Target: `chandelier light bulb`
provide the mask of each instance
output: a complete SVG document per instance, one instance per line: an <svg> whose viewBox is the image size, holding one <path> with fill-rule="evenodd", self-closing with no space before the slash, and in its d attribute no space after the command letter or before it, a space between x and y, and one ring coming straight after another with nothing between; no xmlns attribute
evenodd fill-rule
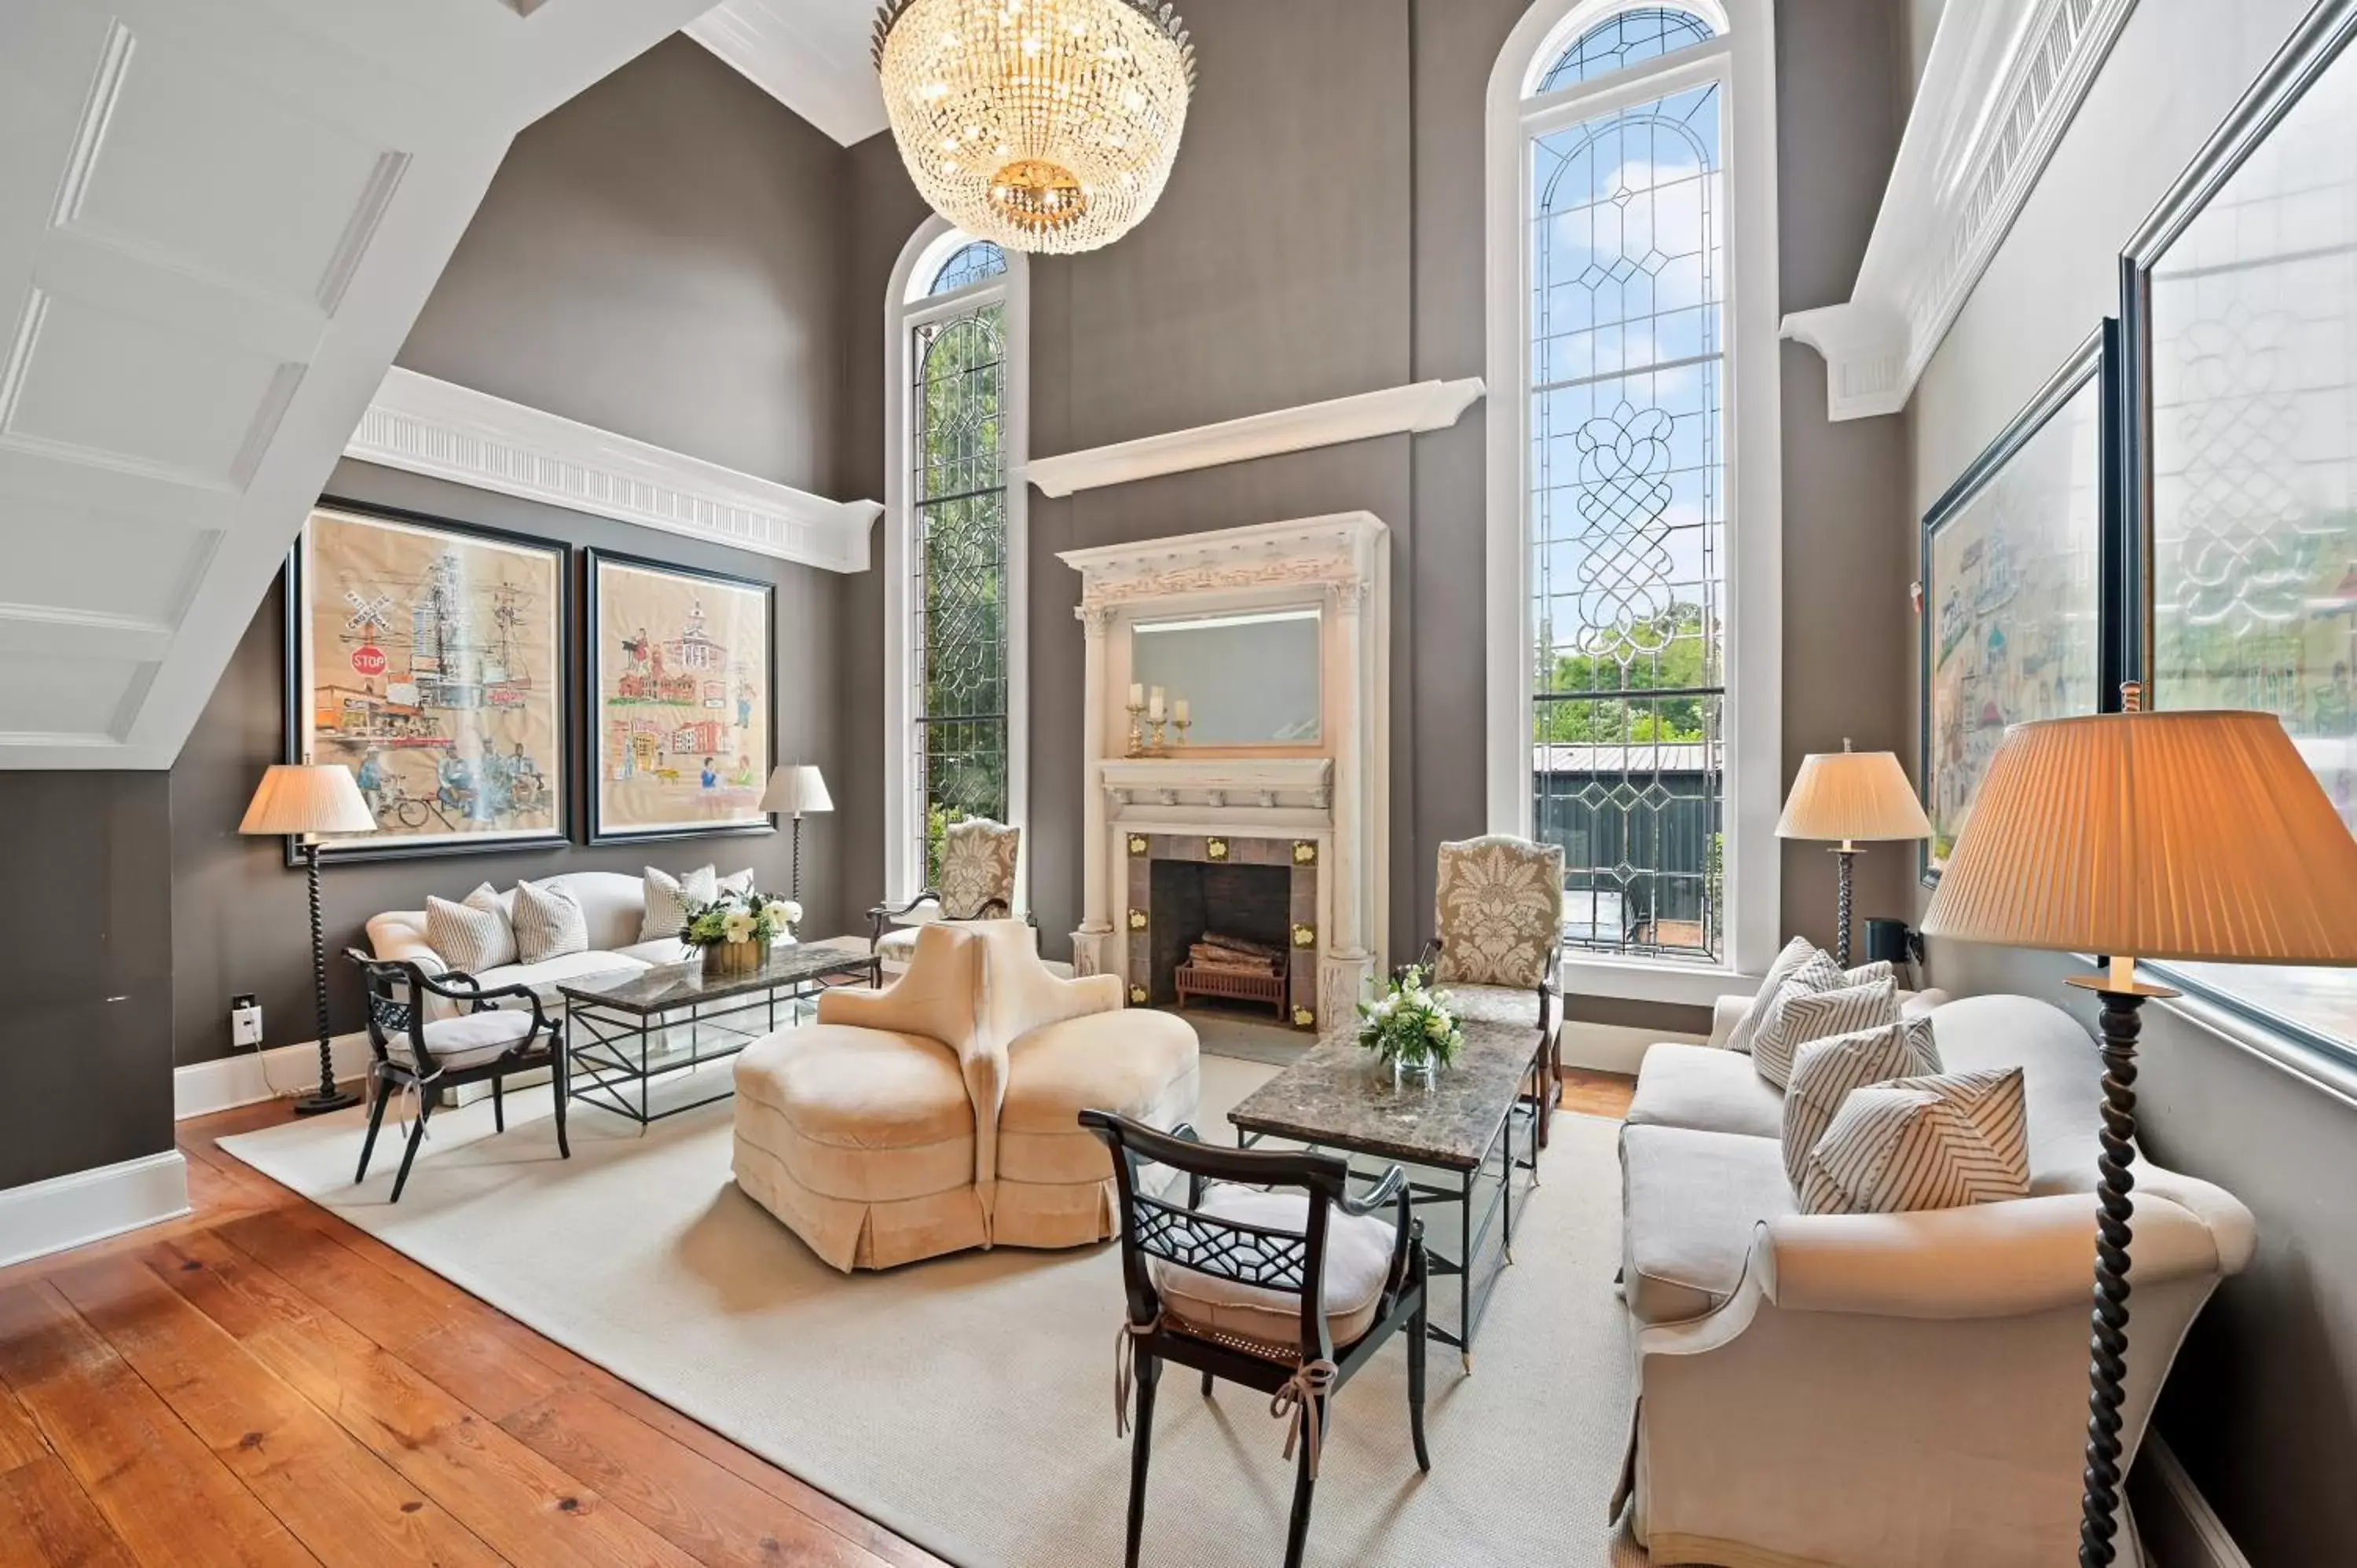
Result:
<svg viewBox="0 0 2357 1568"><path fill-rule="evenodd" d="M874 54L895 139L914 183L933 209L969 234L1025 252L1071 253L1095 249L1119 239L1152 210L1168 179L1180 139L1194 81L1194 50L1173 5L1150 0L886 0L877 20Z"/></svg>

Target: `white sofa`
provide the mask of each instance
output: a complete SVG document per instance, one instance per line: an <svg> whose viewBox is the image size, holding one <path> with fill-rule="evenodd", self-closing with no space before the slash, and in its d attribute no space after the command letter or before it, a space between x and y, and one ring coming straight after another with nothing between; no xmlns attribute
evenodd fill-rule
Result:
<svg viewBox="0 0 2357 1568"><path fill-rule="evenodd" d="M2074 1562L2085 1434L2101 1063L2087 1032L2057 1007L2026 996L1989 995L1946 1002L1930 1012L1945 1070L2023 1067L2031 1142L2031 1196L1964 1208L1891 1215L1801 1215L1781 1161L1781 1094L1724 1041L1749 999L1722 1003L1711 1046L1659 1044L1649 1048L1622 1137L1625 1299L1632 1320L1639 1391L1629 1472L1635 1530L1656 1564L1708 1563L1731 1568L1898 1568ZM2222 1188L2140 1162L2136 1165L2125 1456L2132 1462L2159 1388L2192 1320L2221 1279L2244 1267L2255 1241L2251 1213Z"/></svg>
<svg viewBox="0 0 2357 1568"><path fill-rule="evenodd" d="M530 964L518 963L489 968L474 976L486 989L519 983L530 986L546 1008L562 1009L563 1000L555 986L567 980L685 961L689 950L673 936L641 941L640 932L645 912L643 877L613 873L580 872L549 877L544 883L567 890L583 908L590 949ZM379 913L366 922L366 931L373 956L382 961L409 960L430 973L440 974L451 966L427 944L425 910ZM436 998L428 1009L436 1018L456 1013L458 1004ZM512 913L514 889L498 894L502 908Z"/></svg>

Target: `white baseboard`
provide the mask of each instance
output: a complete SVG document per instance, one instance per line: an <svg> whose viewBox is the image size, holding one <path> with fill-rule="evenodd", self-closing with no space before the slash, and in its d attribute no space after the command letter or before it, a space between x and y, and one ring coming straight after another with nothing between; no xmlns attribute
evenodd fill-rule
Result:
<svg viewBox="0 0 2357 1568"><path fill-rule="evenodd" d="M317 1088L317 1051L316 1041L231 1056L178 1068L174 1075L176 1121L272 1100L279 1090L298 1088L306 1091ZM331 1059L338 1082L349 1081L365 1073L371 1053L365 1031L334 1036L330 1041Z"/></svg>
<svg viewBox="0 0 2357 1568"><path fill-rule="evenodd" d="M176 1149L0 1191L0 1267L86 1244L190 1212L185 1159Z"/></svg>
<svg viewBox="0 0 2357 1568"><path fill-rule="evenodd" d="M2252 1568L2248 1561L2167 1444L2157 1434L2147 1431L2130 1480L2137 1528L2147 1568Z"/></svg>
<svg viewBox="0 0 2357 1568"><path fill-rule="evenodd" d="M1563 1026L1560 1034L1561 1061L1565 1067L1629 1075L1636 1075L1646 1049L1654 1043L1667 1041L1704 1045L1706 1037L1642 1027L1571 1021Z"/></svg>

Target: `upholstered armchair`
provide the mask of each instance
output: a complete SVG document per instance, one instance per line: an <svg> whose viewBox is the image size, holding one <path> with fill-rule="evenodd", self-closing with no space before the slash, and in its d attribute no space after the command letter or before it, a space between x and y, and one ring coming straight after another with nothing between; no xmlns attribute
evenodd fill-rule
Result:
<svg viewBox="0 0 2357 1568"><path fill-rule="evenodd" d="M1448 990L1461 1018L1528 1026L1543 1053L1532 1090L1543 1144L1550 1133L1553 1110L1559 1098L1559 1016L1555 970L1560 942L1564 854L1562 849L1503 834L1441 843L1438 849L1435 939L1426 950L1434 985Z"/></svg>
<svg viewBox="0 0 2357 1568"><path fill-rule="evenodd" d="M882 902L869 908L872 953L896 962L906 961L913 951L919 927L932 920L972 921L1012 917L1021 830L982 818L970 818L950 825L945 831L938 885L923 889L907 903L897 908ZM888 930L889 923L905 920L931 905L933 913Z"/></svg>

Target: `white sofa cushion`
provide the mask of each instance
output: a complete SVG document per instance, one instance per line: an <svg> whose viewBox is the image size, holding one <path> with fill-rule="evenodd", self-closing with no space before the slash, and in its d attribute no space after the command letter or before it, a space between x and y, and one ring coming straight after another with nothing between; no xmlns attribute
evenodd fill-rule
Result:
<svg viewBox="0 0 2357 1568"><path fill-rule="evenodd" d="M544 883L520 882L514 895L513 918L519 961L527 965L590 950L586 915L576 897L559 881Z"/></svg>
<svg viewBox="0 0 2357 1568"><path fill-rule="evenodd" d="M1894 1213L1953 1208L2029 1197L2027 1114L2022 1071L2015 1068L1943 1076L1921 1077L1867 1086L1852 1092L1805 1159L1799 1192L1802 1211L1810 1214Z"/></svg>
<svg viewBox="0 0 2357 1568"><path fill-rule="evenodd" d="M1798 1190L1808 1156L1853 1091L1867 1085L1939 1073L1942 1068L1930 1019L1919 1017L1805 1044L1799 1048L1784 1098L1781 1139L1783 1162L1789 1177Z"/></svg>
<svg viewBox="0 0 2357 1568"><path fill-rule="evenodd" d="M1300 1344L1301 1303L1297 1294L1278 1289L1240 1283L1157 1259L1149 1260L1152 1279L1168 1310L1195 1326L1297 1351ZM1354 1216L1330 1209L1324 1261L1324 1300L1329 1340L1338 1350L1360 1338L1373 1322L1394 1250L1396 1234L1394 1219L1384 1215ZM1308 1195L1220 1185L1209 1189L1198 1211L1205 1215L1298 1234L1308 1224Z"/></svg>
<svg viewBox="0 0 2357 1568"><path fill-rule="evenodd" d="M635 961L651 967L683 962L694 955L694 951L674 935L640 942L616 950L612 956Z"/></svg>
<svg viewBox="0 0 2357 1568"><path fill-rule="evenodd" d="M426 901L425 939L448 966L468 973L513 963L518 956L509 914L488 882L480 885L457 904L430 895Z"/></svg>
<svg viewBox="0 0 2357 1568"><path fill-rule="evenodd" d="M645 961L615 952L586 951L565 954L533 964L517 964L476 975L486 990L521 983L533 990L545 1006L553 1004L561 1004L562 998L555 988L558 983L593 975L631 972L650 966Z"/></svg>
<svg viewBox="0 0 2357 1568"><path fill-rule="evenodd" d="M1649 1047L1643 1058L1635 1092L1625 1120L1627 1126L1663 1125L1768 1138L1780 1136L1783 1116L1783 1096L1755 1069L1749 1055L1716 1047L1664 1042Z"/></svg>
<svg viewBox="0 0 2357 1568"><path fill-rule="evenodd" d="M1624 1203L1623 1291L1628 1309L1642 1324L1675 1322L1702 1316L1727 1300L1741 1282L1757 1223L1797 1212L1776 1139L1663 1126L1629 1126L1621 1133Z"/></svg>
<svg viewBox="0 0 2357 1568"><path fill-rule="evenodd" d="M1752 1041L1753 1060L1759 1073L1781 1090L1787 1086L1796 1051L1804 1043L1897 1022L1900 1015L1895 983L1888 979L1861 984L1810 989L1807 971L1787 983L1771 1002Z"/></svg>
<svg viewBox="0 0 2357 1568"><path fill-rule="evenodd" d="M496 1058L522 1041L533 1026L530 1013L519 1010L498 1010L469 1014L426 1023L421 1031L429 1054L442 1069L460 1069Z"/></svg>

